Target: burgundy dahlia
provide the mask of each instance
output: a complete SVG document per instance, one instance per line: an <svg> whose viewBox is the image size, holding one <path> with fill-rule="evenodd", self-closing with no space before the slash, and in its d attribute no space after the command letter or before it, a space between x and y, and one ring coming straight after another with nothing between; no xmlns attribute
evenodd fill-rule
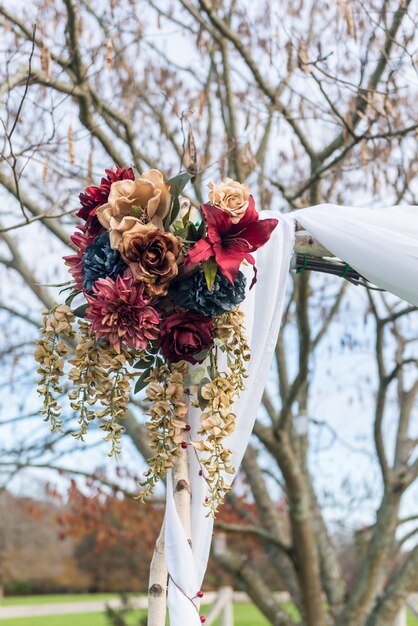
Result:
<svg viewBox="0 0 418 626"><path fill-rule="evenodd" d="M78 226L77 229L71 237L71 242L76 246L76 250L75 254L69 255L63 257L66 265L69 267L69 272L73 277L76 283L77 290L83 290L83 256L85 251L92 243L94 239L94 236L90 234L84 226Z"/></svg>
<svg viewBox="0 0 418 626"><path fill-rule="evenodd" d="M169 361L173 363L184 360L194 364L198 362L202 362L205 358L196 359L196 355L207 350L212 346L214 333L212 319L195 312L186 311L172 314L162 321L160 335L160 343L163 356Z"/></svg>
<svg viewBox="0 0 418 626"><path fill-rule="evenodd" d="M92 322L92 328L98 338L107 338L117 353L121 352L122 342L134 349L145 349L151 341L158 338L160 320L158 312L151 305L154 301L146 294L142 283L135 283L132 276L117 276L116 281L109 277L99 278L94 284L92 296L86 296L90 305L85 316Z"/></svg>
<svg viewBox="0 0 418 626"><path fill-rule="evenodd" d="M97 208L107 202L111 186L114 182L126 179L134 180L134 174L132 168L121 168L115 164L115 170L109 169L105 170L106 176L101 179L101 183L99 187L95 186L89 186L79 196L82 207L76 215L86 221L86 226L91 234L96 234L103 229L99 221L95 216Z"/></svg>

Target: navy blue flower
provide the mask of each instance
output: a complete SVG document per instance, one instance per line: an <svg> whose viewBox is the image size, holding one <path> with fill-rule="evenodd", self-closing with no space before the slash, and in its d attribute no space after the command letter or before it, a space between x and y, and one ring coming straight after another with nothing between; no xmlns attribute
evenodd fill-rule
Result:
<svg viewBox="0 0 418 626"><path fill-rule="evenodd" d="M120 255L119 251L111 248L109 238L108 232L104 232L95 237L91 245L85 249L82 261L83 288L89 293L92 293L94 283L99 278L109 277L114 278L123 272L126 266Z"/></svg>
<svg viewBox="0 0 418 626"><path fill-rule="evenodd" d="M205 316L213 317L233 309L244 300L246 280L242 272L239 272L237 277L232 284L218 270L212 290L208 289L203 271L199 271L188 278L176 284L175 291L173 289L173 294L176 304L188 310L195 311Z"/></svg>

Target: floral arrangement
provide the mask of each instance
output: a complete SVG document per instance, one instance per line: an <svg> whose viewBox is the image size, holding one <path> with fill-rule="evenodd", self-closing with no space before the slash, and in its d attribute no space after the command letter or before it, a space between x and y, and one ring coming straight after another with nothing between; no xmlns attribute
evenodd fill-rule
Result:
<svg viewBox="0 0 418 626"><path fill-rule="evenodd" d="M228 178L219 184L209 183L209 202L200 206L200 213L180 195L191 177L183 172L166 183L160 171L152 169L135 178L133 169L116 167L107 171L99 186L89 186L80 196L81 208L76 215L83 221L70 239L76 252L64 258L73 280L59 286L70 293L64 303L43 314L43 336L37 343L35 358L39 362L40 392L44 400L43 413L55 431L62 428L60 399L63 394L62 379L68 373L70 406L77 414L80 427L75 436L82 440L90 422L96 418L111 445L110 456L119 453L123 426L132 384L135 394L143 389L150 402L148 428L150 445L154 453L142 484L141 499L151 494L156 484L172 466L182 448L193 446L200 461L201 473L208 484L210 496L205 504L214 512L228 490L225 473L234 473L230 452L224 445L224 440L236 427L236 418L231 406L243 388L249 349L245 336L243 313L238 309L246 294L246 278L240 269L243 262L254 266L253 285L256 280L255 262L252 253L266 243L277 223L275 219L260 220L248 187ZM189 405L201 410L200 429L193 434L187 420Z"/></svg>

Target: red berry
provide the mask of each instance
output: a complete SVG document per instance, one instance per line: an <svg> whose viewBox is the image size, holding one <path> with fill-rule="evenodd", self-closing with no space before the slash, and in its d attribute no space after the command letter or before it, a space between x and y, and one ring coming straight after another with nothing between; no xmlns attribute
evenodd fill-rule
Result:
<svg viewBox="0 0 418 626"><path fill-rule="evenodd" d="M199 472L199 476L203 476L203 472L201 469Z"/></svg>
<svg viewBox="0 0 418 626"><path fill-rule="evenodd" d="M200 619L201 623L204 623L206 620L205 616L200 616Z"/></svg>
<svg viewBox="0 0 418 626"><path fill-rule="evenodd" d="M197 597L200 598L201 598L205 595L204 594L202 591L198 591L197 593Z"/></svg>
<svg viewBox="0 0 418 626"><path fill-rule="evenodd" d="M190 431L191 430L191 426L188 424L185 425L185 430L188 431Z"/></svg>
<svg viewBox="0 0 418 626"><path fill-rule="evenodd" d="M184 441L182 441L181 446L184 450L185 449L188 447L188 443Z"/></svg>

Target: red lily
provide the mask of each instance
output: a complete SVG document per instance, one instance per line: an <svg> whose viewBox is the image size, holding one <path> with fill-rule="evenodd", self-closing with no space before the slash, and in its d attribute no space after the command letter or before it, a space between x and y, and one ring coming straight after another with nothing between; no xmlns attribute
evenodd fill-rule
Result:
<svg viewBox="0 0 418 626"><path fill-rule="evenodd" d="M228 214L214 206L206 204L200 206L205 219L207 228L207 236L195 244L189 251L185 260L185 267L202 262L214 257L217 264L222 274L232 283L237 277L241 263L245 260L255 266L255 261L251 253L255 251L268 241L272 232L278 223L277 219L260 219L255 207L254 198L250 196L249 205L244 215L238 223L234 224Z"/></svg>

